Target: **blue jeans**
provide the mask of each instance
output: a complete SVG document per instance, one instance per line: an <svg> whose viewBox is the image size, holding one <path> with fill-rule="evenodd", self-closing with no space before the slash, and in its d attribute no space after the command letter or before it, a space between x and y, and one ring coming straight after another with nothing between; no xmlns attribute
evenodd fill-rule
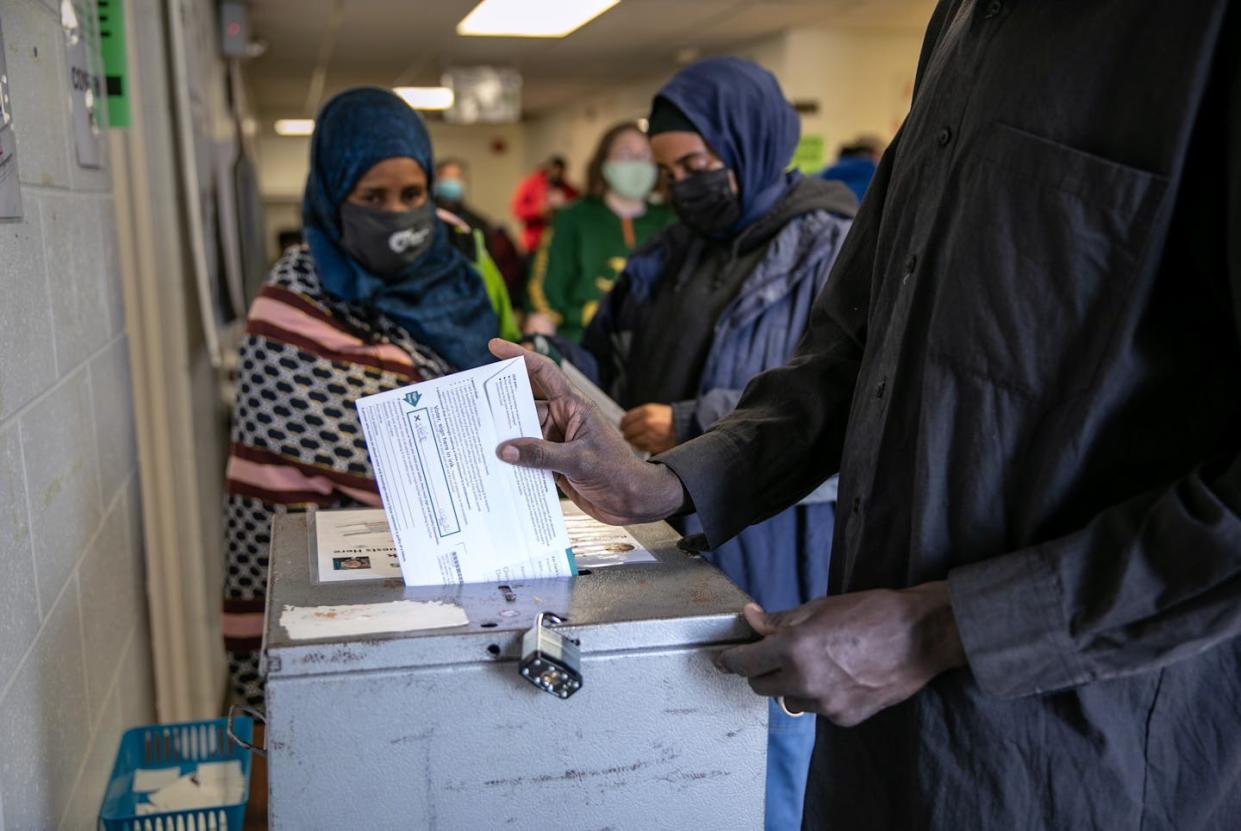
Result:
<svg viewBox="0 0 1241 831"><path fill-rule="evenodd" d="M815 716L811 713L796 719L787 716L773 698L769 703L769 723L766 787L765 831L800 831L806 783L815 740Z"/></svg>

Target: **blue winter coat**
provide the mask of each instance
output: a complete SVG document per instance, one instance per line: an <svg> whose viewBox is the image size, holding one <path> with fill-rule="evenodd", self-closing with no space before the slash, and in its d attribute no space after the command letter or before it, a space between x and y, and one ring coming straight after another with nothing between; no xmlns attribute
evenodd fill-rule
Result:
<svg viewBox="0 0 1241 831"><path fill-rule="evenodd" d="M774 211L788 214L763 220L776 226L757 262L715 324L711 349L700 379L697 399L672 403L679 443L695 437L733 409L751 377L787 362L807 325L813 300L825 284L852 219L854 199L842 186L811 179L797 188L802 196L784 200ZM834 476L803 502L749 528L705 556L771 612L789 608L825 594L834 520L836 489ZM616 398L624 400L618 388L627 372L658 371L658 367L626 367L631 333L651 310L657 282L684 267L687 246L692 251L693 241L683 226L673 226L632 256L616 287L603 301L579 348L560 342L566 356ZM695 515L686 518L687 535L702 531Z"/></svg>

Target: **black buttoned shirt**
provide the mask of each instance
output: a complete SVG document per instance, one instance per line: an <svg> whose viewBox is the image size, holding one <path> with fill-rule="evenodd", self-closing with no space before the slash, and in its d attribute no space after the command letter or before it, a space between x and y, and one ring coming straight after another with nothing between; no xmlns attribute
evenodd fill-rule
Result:
<svg viewBox="0 0 1241 831"><path fill-rule="evenodd" d="M797 501L833 472L842 474L831 583L837 593L947 579L969 667L943 674L918 695L849 730L821 721L806 805L806 827L841 829L1241 829L1241 357L1241 8L1225 0L1172 4L1145 0L953 0L937 7L922 52L912 109L882 163L795 358L751 382L736 412L703 436L659 458L680 476L713 544Z"/></svg>

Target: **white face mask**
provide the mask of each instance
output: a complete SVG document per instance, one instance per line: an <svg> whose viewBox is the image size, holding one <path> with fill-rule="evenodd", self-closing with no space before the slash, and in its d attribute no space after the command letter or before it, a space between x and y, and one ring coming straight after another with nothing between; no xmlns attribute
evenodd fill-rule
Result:
<svg viewBox="0 0 1241 831"><path fill-rule="evenodd" d="M619 196L629 199L644 199L654 187L657 177L657 172L654 163L648 160L609 160L602 165L602 174L609 188Z"/></svg>

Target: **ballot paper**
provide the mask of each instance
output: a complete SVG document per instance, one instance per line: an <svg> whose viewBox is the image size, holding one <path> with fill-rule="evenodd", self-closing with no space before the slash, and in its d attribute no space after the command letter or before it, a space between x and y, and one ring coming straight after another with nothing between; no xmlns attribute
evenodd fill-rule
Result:
<svg viewBox="0 0 1241 831"><path fill-rule="evenodd" d="M202 762L198 764L196 775L200 782L223 782L231 787L239 783L244 787L245 778L240 760L234 759L225 761L211 762Z"/></svg>
<svg viewBox="0 0 1241 831"><path fill-rule="evenodd" d="M510 465L499 460L494 450L502 441L522 437L542 437L523 358L515 358L357 400L356 404L406 585L419 586L570 576L577 573L551 473Z"/></svg>
<svg viewBox="0 0 1241 831"><path fill-rule="evenodd" d="M382 507L338 510L320 510L313 513L314 537L319 582L337 582L402 577L396 546Z"/></svg>
<svg viewBox="0 0 1241 831"><path fill-rule="evenodd" d="M135 770L131 790L135 793L147 793L158 790L176 781L181 775L180 768L169 768L147 769L140 768Z"/></svg>
<svg viewBox="0 0 1241 831"><path fill-rule="evenodd" d="M160 770L141 770L136 773L133 791L145 796L145 801L138 801L135 806L137 814L141 815L236 805L245 799L246 779L240 760L199 763L195 769L183 772L179 767Z"/></svg>

